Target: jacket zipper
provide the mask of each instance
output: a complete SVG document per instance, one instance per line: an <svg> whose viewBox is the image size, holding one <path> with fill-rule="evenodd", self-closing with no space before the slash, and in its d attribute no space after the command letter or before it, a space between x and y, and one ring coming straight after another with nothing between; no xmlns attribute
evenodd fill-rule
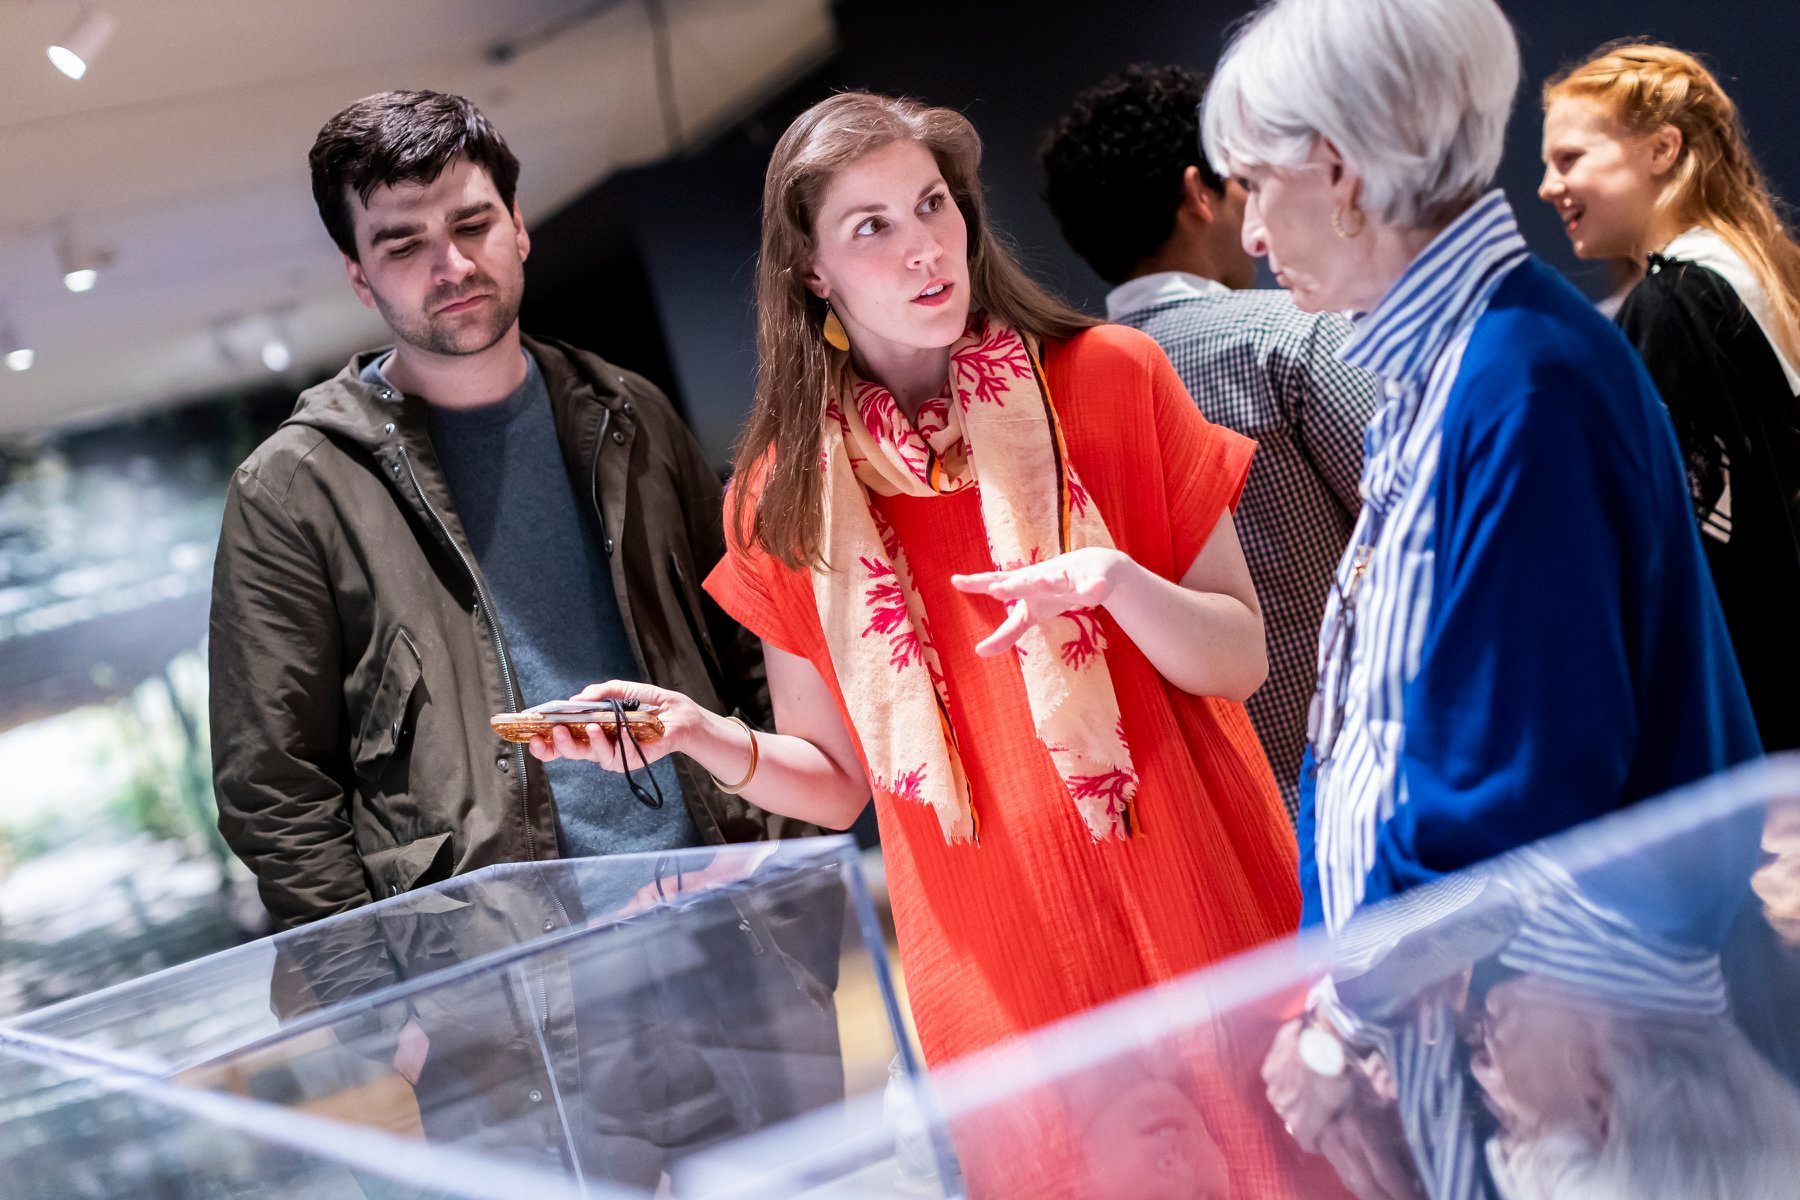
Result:
<svg viewBox="0 0 1800 1200"><path fill-rule="evenodd" d="M601 528L603 549L610 560L615 550L614 540L607 527L598 474L600 456L613 414L612 408L603 406L601 421L590 462L590 496ZM725 839L723 824L710 801L703 794L702 801L708 819L712 822L714 834L721 844ZM676 575L685 589L686 583L685 576L681 574L679 564L675 564ZM696 643L704 652L705 643L696 636Z"/></svg>
<svg viewBox="0 0 1800 1200"><path fill-rule="evenodd" d="M605 512L601 497L598 473L600 454L610 425L612 409L602 406L602 418L590 460L590 496L600 524L603 549L609 559L613 556L614 549L613 538L607 527Z"/></svg>
<svg viewBox="0 0 1800 1200"><path fill-rule="evenodd" d="M615 542L607 527L598 474L600 456L613 414L611 407L603 407L601 421L590 462L590 494L602 535L602 548L610 560L615 549ZM720 842L724 841L723 827L709 800L702 796L702 802L706 809L708 818L713 823L715 835ZM704 646L697 638L697 645Z"/></svg>
<svg viewBox="0 0 1800 1200"><path fill-rule="evenodd" d="M398 453L415 493L445 540L455 551L474 587L477 603L487 624L500 667L509 705L516 711L522 708L522 700L517 690L498 624L479 574L423 491L406 448L400 445ZM515 762L528 856L532 862L538 861L529 808L529 793L523 747L513 744L510 752ZM539 978L541 1001L540 1027L547 1027L549 1012L546 975L540 970ZM548 889L566 928L573 923L554 889Z"/></svg>
<svg viewBox="0 0 1800 1200"><path fill-rule="evenodd" d="M507 702L516 712L522 707L522 699L517 690L498 625L483 584L472 563L422 490L408 452L403 446L398 452L416 494L446 542L452 546L474 587L478 606L487 624L500 667ZM525 829L531 857L537 859L528 811L528 791L523 769L523 749L514 744L512 752L520 763L519 782L521 800L526 816Z"/></svg>

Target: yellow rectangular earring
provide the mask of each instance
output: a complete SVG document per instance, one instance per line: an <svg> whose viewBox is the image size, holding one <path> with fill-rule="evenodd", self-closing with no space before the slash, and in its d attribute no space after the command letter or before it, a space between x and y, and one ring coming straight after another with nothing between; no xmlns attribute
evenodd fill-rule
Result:
<svg viewBox="0 0 1800 1200"><path fill-rule="evenodd" d="M830 346L842 352L848 352L850 345L848 334L832 306L827 301L827 315L823 322L822 331L824 338Z"/></svg>

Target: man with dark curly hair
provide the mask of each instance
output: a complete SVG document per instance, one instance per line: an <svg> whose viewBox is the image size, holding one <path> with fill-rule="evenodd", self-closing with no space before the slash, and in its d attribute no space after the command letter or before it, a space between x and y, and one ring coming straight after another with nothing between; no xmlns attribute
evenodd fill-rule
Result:
<svg viewBox="0 0 1800 1200"><path fill-rule="evenodd" d="M1240 241L1246 194L1237 182L1220 179L1200 153L1198 112L1205 81L1180 66L1133 66L1084 93L1043 140L1044 195L1067 241L1113 289L1106 298L1108 320L1142 329L1162 345L1207 419L1255 438L1260 445L1235 518L1264 612L1271 674L1246 704L1293 819L1324 598L1358 513L1363 433L1375 406L1375 381L1335 357L1351 326L1341 315L1302 313L1281 290L1251 290L1255 265Z"/></svg>

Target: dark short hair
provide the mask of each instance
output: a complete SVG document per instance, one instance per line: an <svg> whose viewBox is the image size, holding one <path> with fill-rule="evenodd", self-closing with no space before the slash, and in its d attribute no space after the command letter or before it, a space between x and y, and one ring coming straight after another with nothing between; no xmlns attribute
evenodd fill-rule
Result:
<svg viewBox="0 0 1800 1200"><path fill-rule="evenodd" d="M1222 193L1225 184L1200 152L1198 109L1205 92L1205 79L1184 67L1139 64L1131 66L1078 96L1074 105L1043 138L1039 155L1044 174L1043 194L1070 246L1109 284L1122 283L1140 263L1160 249L1174 231L1186 167L1196 166L1207 188Z"/></svg>
<svg viewBox="0 0 1800 1200"><path fill-rule="evenodd" d="M360 99L328 120L318 133L309 155L313 193L323 222L337 246L352 259L358 258L348 192L353 189L365 207L376 188L404 183L430 184L458 157L486 170L507 210L513 206L520 163L485 116L465 97L430 91L389 91Z"/></svg>

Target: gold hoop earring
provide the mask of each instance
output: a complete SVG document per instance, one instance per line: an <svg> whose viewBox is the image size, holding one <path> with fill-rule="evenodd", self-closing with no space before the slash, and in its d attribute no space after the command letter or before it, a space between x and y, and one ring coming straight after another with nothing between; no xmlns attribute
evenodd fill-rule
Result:
<svg viewBox="0 0 1800 1200"><path fill-rule="evenodd" d="M848 352L850 348L850 341L846 330L834 309L827 300L827 314L823 322L822 331L825 341L834 348L842 352Z"/></svg>
<svg viewBox="0 0 1800 1200"><path fill-rule="evenodd" d="M1343 220L1345 209L1334 210L1331 220L1332 227L1337 237L1346 240L1356 238L1366 227L1366 215L1356 206L1352 205L1347 208L1356 218L1355 228L1350 230L1344 228Z"/></svg>

